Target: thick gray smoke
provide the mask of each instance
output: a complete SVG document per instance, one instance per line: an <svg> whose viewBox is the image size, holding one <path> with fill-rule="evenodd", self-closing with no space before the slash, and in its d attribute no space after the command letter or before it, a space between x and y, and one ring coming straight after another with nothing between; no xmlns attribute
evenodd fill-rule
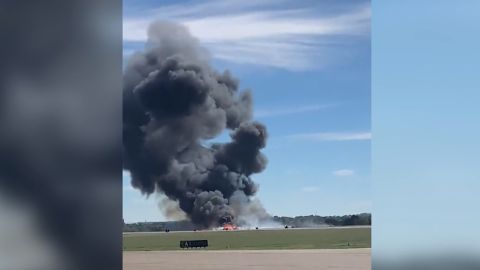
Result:
<svg viewBox="0 0 480 270"><path fill-rule="evenodd" d="M250 91L238 91L238 81L232 77L228 71L219 74L208 64L208 54L189 33L184 26L167 22L156 22L149 27L148 34L149 39L145 51L134 54L129 60L124 72L123 135L124 168L130 171L132 176L132 185L146 194L157 192L163 193L171 200L177 201L179 206L196 226L208 228L220 225L229 216L236 223L236 217L244 212L254 216L256 211L264 217L265 210L261 207L250 207L251 197L257 192L257 186L250 177L251 174L261 172L265 167L267 160L260 150L265 147L267 135L265 126L252 120L252 99ZM213 139L226 129L231 130L231 143L206 145L206 140ZM235 208L230 204L233 194L237 198L242 195L242 200L235 199Z"/></svg>

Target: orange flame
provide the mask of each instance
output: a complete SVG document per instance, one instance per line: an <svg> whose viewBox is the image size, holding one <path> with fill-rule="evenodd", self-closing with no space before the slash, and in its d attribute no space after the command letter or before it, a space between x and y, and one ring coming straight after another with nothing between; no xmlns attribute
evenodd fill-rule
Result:
<svg viewBox="0 0 480 270"><path fill-rule="evenodd" d="M230 231L237 230L237 227L235 225L228 223L227 223L223 225L223 230L226 231Z"/></svg>

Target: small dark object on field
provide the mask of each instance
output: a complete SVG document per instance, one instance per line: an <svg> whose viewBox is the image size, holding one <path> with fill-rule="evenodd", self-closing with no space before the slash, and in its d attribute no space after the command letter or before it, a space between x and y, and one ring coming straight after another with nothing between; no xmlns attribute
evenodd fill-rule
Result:
<svg viewBox="0 0 480 270"><path fill-rule="evenodd" d="M287 224L285 227L285 229L288 229L289 228Z"/></svg>
<svg viewBox="0 0 480 270"><path fill-rule="evenodd" d="M254 229L258 230L260 228L257 227Z"/></svg>
<svg viewBox="0 0 480 270"><path fill-rule="evenodd" d="M167 228L168 229L165 229L166 234L167 233L171 231Z"/></svg>

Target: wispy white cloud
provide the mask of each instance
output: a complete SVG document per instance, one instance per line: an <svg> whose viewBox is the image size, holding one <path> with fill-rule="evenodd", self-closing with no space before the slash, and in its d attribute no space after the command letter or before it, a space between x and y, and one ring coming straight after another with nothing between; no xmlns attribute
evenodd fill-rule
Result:
<svg viewBox="0 0 480 270"><path fill-rule="evenodd" d="M136 190L130 185L124 185L123 188L123 192L135 192ZM141 192L139 191L138 191L139 193Z"/></svg>
<svg viewBox="0 0 480 270"><path fill-rule="evenodd" d="M271 66L295 70L309 69L325 65L331 57L333 48L332 42L336 42L334 37L345 36L365 36L369 34L370 16L370 10L369 6L354 7L350 10L339 13L321 16L315 13L313 8L281 8L281 3L290 1L275 1L271 0L255 1L242 1L236 0L230 1L208 0L185 4L171 5L154 9L141 16L128 16L124 19L123 30L124 41L146 41L146 30L149 23L157 19L165 19L179 22L187 26L193 35L211 50L213 57L237 63Z"/></svg>
<svg viewBox="0 0 480 270"><path fill-rule="evenodd" d="M122 173L122 178L125 179L130 179L131 177L130 173L127 171L123 170Z"/></svg>
<svg viewBox="0 0 480 270"><path fill-rule="evenodd" d="M278 5L289 1L287 0L259 0L255 1L235 0L213 0L201 1L193 0L189 2L178 4L172 4L152 9L150 13L157 14L162 14L163 17L175 19L176 18L182 18L197 17L200 15L206 16L218 14L232 13L236 13L248 10L252 8L259 8Z"/></svg>
<svg viewBox="0 0 480 270"><path fill-rule="evenodd" d="M263 118L290 115L304 113L314 112L318 111L332 107L332 105L308 105L304 106L288 107L284 108L264 109L255 110L254 115L255 113L255 117L259 118Z"/></svg>
<svg viewBox="0 0 480 270"><path fill-rule="evenodd" d="M338 169L340 170L336 170L331 173L334 175L340 177L344 177L353 176L355 174L354 170L348 169Z"/></svg>
<svg viewBox="0 0 480 270"><path fill-rule="evenodd" d="M371 132L320 132L318 133L309 133L295 134L287 136L288 138L293 139L299 140L316 141L320 142L323 141L358 141L371 140Z"/></svg>
<svg viewBox="0 0 480 270"><path fill-rule="evenodd" d="M311 187L304 187L303 186L302 191L307 193L311 193L319 191L319 188L314 186L309 186Z"/></svg>

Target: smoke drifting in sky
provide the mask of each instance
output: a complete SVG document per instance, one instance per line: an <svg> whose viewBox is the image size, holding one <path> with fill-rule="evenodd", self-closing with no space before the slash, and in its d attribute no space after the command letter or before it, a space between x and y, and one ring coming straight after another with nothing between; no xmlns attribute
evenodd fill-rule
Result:
<svg viewBox="0 0 480 270"><path fill-rule="evenodd" d="M232 217L236 223L243 221L238 215L266 218L268 215L258 202L250 199L257 192L257 186L249 176L260 172L266 167L267 159L260 151L266 144L267 135L265 126L260 123L252 121L252 97L250 91L238 91L238 81L227 71L220 73L214 70L208 63L208 54L190 34L184 26L167 22L154 22L148 29L148 41L144 51L135 53L129 60L124 71L123 108L123 144L124 168L131 172L133 186L148 195L157 192L165 194L170 200L177 201L180 208L194 224L205 229L220 225L226 217ZM226 129L231 130L231 141L224 144L206 145L206 141L214 138Z"/></svg>

